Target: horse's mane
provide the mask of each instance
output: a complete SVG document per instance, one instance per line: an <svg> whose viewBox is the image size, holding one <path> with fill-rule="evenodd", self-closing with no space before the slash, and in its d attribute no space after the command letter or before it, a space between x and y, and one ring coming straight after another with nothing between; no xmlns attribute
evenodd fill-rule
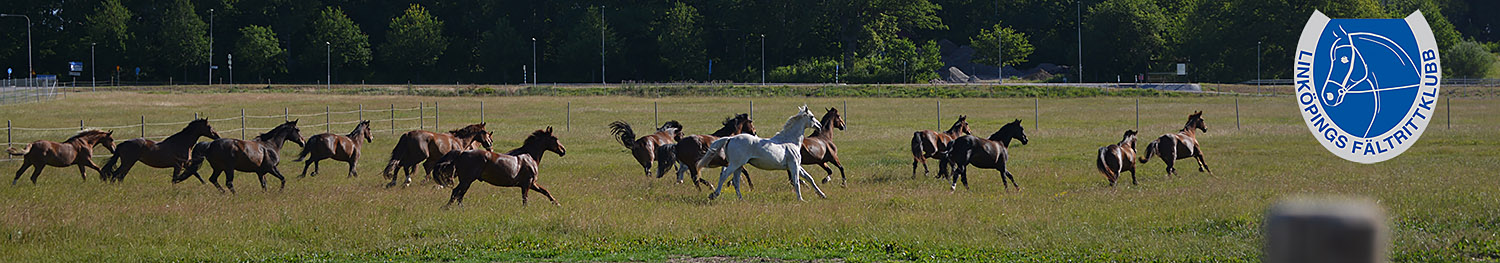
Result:
<svg viewBox="0 0 1500 263"><path fill-rule="evenodd" d="M256 136L256 140L265 141L270 141L274 135L278 134L283 131L287 129L295 128L296 122L294 121L292 122L287 122L277 126L272 129L271 130Z"/></svg>
<svg viewBox="0 0 1500 263"><path fill-rule="evenodd" d="M353 136L358 135L365 133L365 131L369 129L369 126L371 122L368 120L363 120L355 127L351 133L349 133L349 136Z"/></svg>
<svg viewBox="0 0 1500 263"><path fill-rule="evenodd" d="M96 129L86 129L77 132L72 136L65 140L64 142L70 142L83 137L100 134L108 134L108 132L102 130Z"/></svg>
<svg viewBox="0 0 1500 263"><path fill-rule="evenodd" d="M945 132L949 133L953 133L960 132L960 128L963 126L961 125L966 123L966 116L960 116L960 118Z"/></svg>
<svg viewBox="0 0 1500 263"><path fill-rule="evenodd" d="M683 127L678 121L674 120L669 120L669 121L665 123L660 127L658 128L658 132L662 132L667 131L671 129L675 129L680 132L683 128Z"/></svg>
<svg viewBox="0 0 1500 263"><path fill-rule="evenodd" d="M994 141L998 141L1003 140L1002 134L1015 128L1020 128L1020 121L1019 120L1012 122L1005 125L988 137L988 140Z"/></svg>
<svg viewBox="0 0 1500 263"><path fill-rule="evenodd" d="M796 119L802 116L807 111L803 110L798 113L788 118L784 124L782 130L772 137L773 138L783 136L783 134L791 134L795 133L800 137L803 131L801 130L794 130L793 127L796 123Z"/></svg>
<svg viewBox="0 0 1500 263"><path fill-rule="evenodd" d="M724 126L712 133L712 135L720 137L730 136L735 134L731 134L743 121L748 120L748 114L740 114L726 118L721 124Z"/></svg>
<svg viewBox="0 0 1500 263"><path fill-rule="evenodd" d="M1185 124L1183 129L1179 130L1179 132L1185 132L1192 129L1194 121L1199 122L1203 121L1201 117L1203 113L1200 111L1194 113L1189 116L1187 121Z"/></svg>
<svg viewBox="0 0 1500 263"><path fill-rule="evenodd" d="M542 136L546 136L550 135L546 131L546 130L540 129L536 130L524 140L522 146L518 147L507 152L505 154L514 156L524 154L530 154L524 151L527 147L537 142L536 140L540 139Z"/></svg>
<svg viewBox="0 0 1500 263"><path fill-rule="evenodd" d="M189 124L178 132L171 135L164 140L170 140L182 136L193 136L186 133L197 127L209 128L209 119L197 119L187 123Z"/></svg>
<svg viewBox="0 0 1500 263"><path fill-rule="evenodd" d="M486 123L481 123L477 124L472 124L460 129L454 130L448 132L456 137L465 138L479 134L484 132L485 127Z"/></svg>
<svg viewBox="0 0 1500 263"><path fill-rule="evenodd" d="M821 117L820 122L823 126L821 129L816 129L807 137L815 137L819 136L823 134L824 130L830 130L834 129L832 125L832 120L833 116L837 113L836 109L831 108Z"/></svg>

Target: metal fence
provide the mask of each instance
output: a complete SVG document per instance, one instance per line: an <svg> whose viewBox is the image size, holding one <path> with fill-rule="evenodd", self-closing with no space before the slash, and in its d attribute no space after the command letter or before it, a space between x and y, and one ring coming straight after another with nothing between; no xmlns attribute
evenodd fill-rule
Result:
<svg viewBox="0 0 1500 263"><path fill-rule="evenodd" d="M59 94L57 87L59 82L54 78L28 78L26 79L10 79L0 80L0 105L33 102L38 102L57 98Z"/></svg>

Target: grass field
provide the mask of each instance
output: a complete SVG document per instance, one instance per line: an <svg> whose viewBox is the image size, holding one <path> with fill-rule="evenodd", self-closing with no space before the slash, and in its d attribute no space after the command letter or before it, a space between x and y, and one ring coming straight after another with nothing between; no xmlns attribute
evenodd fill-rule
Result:
<svg viewBox="0 0 1500 263"><path fill-rule="evenodd" d="M646 261L708 257L757 257L794 260L839 258L851 261L943 261L966 260L1048 262L1077 261L1259 261L1261 213L1273 202L1297 195L1352 195L1373 198L1388 210L1394 232L1393 260L1402 261L1500 261L1500 139L1500 100L1492 97L1453 99L1452 128L1439 116L1415 147L1396 159L1373 165L1354 164L1329 154L1312 139L1289 97L1239 97L1240 123L1236 129L1234 97L1140 97L1142 141L1179 129L1190 111L1203 109L1210 131L1199 138L1215 175L1207 175L1182 162L1179 177L1165 178L1159 159L1140 166L1139 185L1109 186L1093 165L1097 147L1118 141L1120 133L1135 126L1133 97L942 99L942 118L937 120L936 99L824 98L754 98L754 118L763 137L773 135L797 106L840 107L846 100L848 130L834 133L850 176L850 185L821 184L829 198L796 202L784 173L751 170L758 187L745 192L745 200L711 200L689 185L644 176L626 150L611 139L604 124L625 119L643 134L652 124L653 102L659 103L660 121L679 119L690 133L710 133L725 116L749 110L748 98L524 97L433 97L314 95L290 93L186 94L72 93L58 101L0 106L0 117L19 127L71 127L81 121L90 126L123 126L141 122L180 122L199 112L212 118L257 115L351 110L360 104L368 108L413 107L419 102L440 103L442 130L478 121L478 102L482 99L498 150L516 147L529 131L553 125L568 150L568 156L546 155L540 180L563 204L557 208L533 197L533 206L521 207L518 189L476 184L461 209L439 210L450 194L421 177L406 189L385 189L379 173L397 136L379 132L358 167L362 177L345 178L342 163L331 162L317 177L289 178L285 191L259 191L254 177L239 173L236 196L193 181L170 185L167 170L138 166L122 184L79 180L76 168L48 168L37 182L0 186L0 260L43 262L100 261ZM1012 168L1024 191L1004 191L994 170L971 170L971 189L949 190L947 181L912 177L908 144L913 130L946 128L959 114L968 115L975 133L984 137L1012 119L1022 119L1031 144L1012 148ZM16 132L15 141L62 140L71 132ZM165 136L181 127L148 126L148 136ZM301 171L301 164L284 161L280 170L293 177ZM250 119L249 127L272 127L280 119ZM213 122L218 131L239 128L239 120ZM116 129L121 139L139 136L137 128ZM19 162L0 160L0 170L10 175ZM323 116L302 117L302 127L323 123ZM293 156L301 149L289 143L282 156ZM334 122L353 120L353 114L334 114ZM353 124L333 126L334 133L347 133ZM303 127L305 137L325 130ZM1039 105L1040 122L1033 118L1034 103ZM389 129L389 123L376 122L375 129Z"/></svg>

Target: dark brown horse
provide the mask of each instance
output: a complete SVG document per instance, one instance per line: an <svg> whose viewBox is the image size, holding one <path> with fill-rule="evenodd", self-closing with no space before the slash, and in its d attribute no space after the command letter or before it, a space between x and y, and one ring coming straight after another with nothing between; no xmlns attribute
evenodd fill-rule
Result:
<svg viewBox="0 0 1500 263"><path fill-rule="evenodd" d="M289 141L300 146L304 146L304 139L296 125L298 121L294 120L279 125L271 130L258 136L251 140L244 140L229 138L223 138L215 140L209 144L201 159L206 160L214 171L208 181L223 192L224 188L219 185L217 179L222 172L226 176L225 185L230 192L234 192L233 181L235 171L249 172L256 173L263 189L267 189L264 175L271 174L280 180L280 188L284 190L285 182L284 177L277 167L279 163L279 154L284 142ZM174 182L186 179L184 175L183 178L174 178Z"/></svg>
<svg viewBox="0 0 1500 263"><path fill-rule="evenodd" d="M540 164L545 151L552 151L561 156L566 156L566 149L553 134L551 127L535 131L525 140L523 145L504 154L478 150L462 151L453 151L446 154L438 161L434 181L445 181L457 177L459 183L453 189L449 202L442 207L445 209L456 202L460 207L466 193L473 181L478 180L502 187L520 187L522 192L522 204L526 205L528 191L535 191L544 195L556 205L560 205L545 188L536 183Z"/></svg>
<svg viewBox="0 0 1500 263"><path fill-rule="evenodd" d="M1141 163L1146 163L1153 154L1157 154L1167 165L1166 170L1169 177L1177 174L1174 165L1175 160L1184 159L1191 157L1196 159L1200 172L1207 172L1212 176L1212 172L1205 163L1194 128L1206 133L1207 128L1202 117L1202 111L1197 111L1189 116L1187 122L1179 132L1172 134L1165 134L1149 144L1140 160Z"/></svg>
<svg viewBox="0 0 1500 263"><path fill-rule="evenodd" d="M953 183L950 187L954 190L961 179L965 187L968 188L967 177L967 170L969 165L981 168L995 169L1001 172L1003 186L1014 185L1018 191L1019 187L1012 173L1008 171L1006 164L1009 158L1008 148L1012 139L1016 139L1024 145L1029 141L1021 124L1021 120L1017 119L1013 122L1007 124L986 139L982 139L971 135L962 136L954 140L949 146L947 151L937 154L941 156L945 156L954 166L952 177Z"/></svg>
<svg viewBox="0 0 1500 263"><path fill-rule="evenodd" d="M485 130L485 122L466 126L460 129L450 131L445 134L421 130L411 131L402 135L392 151L391 157L382 175L392 180L385 186L388 188L396 185L401 177L397 174L402 167L406 172L406 180L402 187L409 186L412 173L420 162L424 167L424 172L430 176L437 160L450 151L459 150L471 150L476 142L485 149L491 148L492 142L491 133Z"/></svg>
<svg viewBox="0 0 1500 263"><path fill-rule="evenodd" d="M658 152L664 145L675 143L674 138L679 136L682 128L681 124L674 120L667 122L657 129L655 133L650 134L636 138L633 128L627 123L623 121L615 121L609 125L612 134L617 137L620 143L630 151L635 159L643 168L645 174L649 177L652 164L658 157ZM659 173L664 173L671 166L662 166L658 165Z"/></svg>
<svg viewBox="0 0 1500 263"><path fill-rule="evenodd" d="M836 108L828 108L819 123L823 126L802 140L801 157L801 164L806 165L816 164L824 170L828 175L822 180L825 184L831 180L832 171L826 164L831 163L838 168L842 179L841 185L847 185L847 177L842 166L837 154L837 148L833 141L832 135L832 131L835 127L840 130L845 130L845 125L844 120L838 112Z"/></svg>
<svg viewBox="0 0 1500 263"><path fill-rule="evenodd" d="M923 130L914 132L911 142L911 150L914 159L912 164L913 178L915 178L917 165L920 162L922 166L924 175L929 173L926 158L937 158L933 155L947 148L952 141L960 136L972 134L965 116L961 115L959 118L947 131L940 133L930 130ZM947 177L947 164L945 158L938 158L940 168L938 177Z"/></svg>
<svg viewBox="0 0 1500 263"><path fill-rule="evenodd" d="M46 166L65 167L72 165L78 166L81 178L86 179L85 168L90 168L100 173L100 169L91 159L94 146L101 143L108 150L113 152L115 148L112 132L108 132L94 129L80 131L61 143L43 140L36 141L20 149L8 148L7 152L14 156L25 156L21 166L12 182L13 186L29 167L36 167L30 179L34 185L38 177Z"/></svg>
<svg viewBox="0 0 1500 263"><path fill-rule="evenodd" d="M1109 186L1114 186L1119 177L1126 171L1131 172L1132 178L1131 184L1136 186L1136 173L1135 164L1136 156L1135 145L1137 132L1133 130L1127 130L1124 134L1122 140L1115 144L1105 146L1099 148L1099 154L1096 160L1096 164L1098 171L1102 173L1109 182Z"/></svg>
<svg viewBox="0 0 1500 263"><path fill-rule="evenodd" d="M138 138L127 140L118 144L113 155L106 163L101 171L101 180L122 181L137 161L156 168L174 168L171 178L178 178L190 162L190 152L199 137L206 137L212 139L219 139L220 137L209 124L207 119L198 119L191 122L180 131L159 142L143 138Z"/></svg>
<svg viewBox="0 0 1500 263"><path fill-rule="evenodd" d="M722 167L728 165L728 161L721 156L714 157L707 167L699 167L699 160L708 152L709 146L714 140L724 137L740 134L748 134L755 135L756 130L748 114L738 114L721 121L722 127L709 135L687 135L677 138L677 143L674 147L675 158L680 167L677 174L680 183L683 179L682 173L685 171L690 174L695 187L701 190L702 186L713 186L713 184L699 177L700 170L705 168ZM741 169L740 173L746 178L746 182L749 183L749 177L745 170Z"/></svg>
<svg viewBox="0 0 1500 263"><path fill-rule="evenodd" d="M340 135L329 133L318 134L309 138L295 162L301 162L306 158L303 171L299 178L307 175L308 166L313 166L312 176L316 176L319 170L319 161L326 159L331 159L348 163L348 177L357 177L357 172L355 168L358 160L362 153L361 149L363 144L367 142L372 142L373 138L370 131L370 121L366 120L360 122L350 134Z"/></svg>

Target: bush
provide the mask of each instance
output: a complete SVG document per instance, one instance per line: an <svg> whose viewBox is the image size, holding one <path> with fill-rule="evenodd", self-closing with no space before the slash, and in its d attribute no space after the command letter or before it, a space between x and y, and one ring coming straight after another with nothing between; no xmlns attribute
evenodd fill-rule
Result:
<svg viewBox="0 0 1500 263"><path fill-rule="evenodd" d="M1472 41L1463 41L1443 54L1443 67L1447 72L1448 77L1473 78L1483 78L1490 75L1497 60L1496 55L1489 52L1485 46L1479 43Z"/></svg>

